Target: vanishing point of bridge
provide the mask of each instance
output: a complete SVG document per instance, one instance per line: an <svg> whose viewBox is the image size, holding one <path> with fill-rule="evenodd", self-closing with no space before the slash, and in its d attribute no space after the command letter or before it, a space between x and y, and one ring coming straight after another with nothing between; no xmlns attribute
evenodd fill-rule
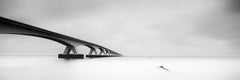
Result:
<svg viewBox="0 0 240 80"><path fill-rule="evenodd" d="M49 39L60 43L66 46L65 50L64 50L63 54L59 54L58 57L61 58L77 58L94 57L117 57L122 55L114 51L99 45L82 40L78 39L68 36L50 31L32 26L30 25L15 21L11 20L1 17L0 18L0 34L12 34L25 35L39 37ZM80 54L77 48L79 46L85 46L89 48L90 50L88 54L84 55L85 54ZM71 50L73 53L74 54L70 54Z"/></svg>

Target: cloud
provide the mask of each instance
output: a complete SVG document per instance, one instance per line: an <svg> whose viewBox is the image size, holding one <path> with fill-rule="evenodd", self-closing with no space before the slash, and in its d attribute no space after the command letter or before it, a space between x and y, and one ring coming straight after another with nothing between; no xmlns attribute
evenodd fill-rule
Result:
<svg viewBox="0 0 240 80"><path fill-rule="evenodd" d="M240 4L238 3L231 4L234 2L229 1L229 4L226 4L224 7L207 12L206 13L205 15L202 15L206 17L202 17L198 19L201 21L198 21L199 27L195 30L198 30L195 32L199 33L199 34L212 39L224 41L228 43L226 46L228 46L229 50L234 51L235 51L234 54L238 54L240 46L240 35L239 37L240 31L240 22L239 24L240 18L240 14L238 9L236 5ZM234 1L236 0L231 0Z"/></svg>
<svg viewBox="0 0 240 80"><path fill-rule="evenodd" d="M239 31L237 14L233 14L229 12L227 7L233 4L228 5L225 0L198 0L196 1L190 0L118 0L114 1L110 0L67 0L69 1L61 0L25 0L13 1L9 0L4 2L9 4L0 9L5 11L0 13L1 15L16 20L54 31L99 44L110 48L125 55L142 55L146 56L150 55L159 56L236 56L240 56L237 52L238 47L234 46L239 40L238 35ZM42 44L37 44L42 41L37 41L36 46ZM16 43L20 46L25 44ZM49 45L53 47L58 45ZM33 40L32 38L27 40Z"/></svg>

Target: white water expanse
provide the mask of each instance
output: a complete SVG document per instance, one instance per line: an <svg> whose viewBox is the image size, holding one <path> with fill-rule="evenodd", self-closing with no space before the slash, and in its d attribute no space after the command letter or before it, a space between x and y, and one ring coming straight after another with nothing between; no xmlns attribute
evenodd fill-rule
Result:
<svg viewBox="0 0 240 80"><path fill-rule="evenodd" d="M59 59L55 56L0 56L0 80L240 80L240 58L224 58L202 57L117 57L105 58L83 59L85 60L79 59L69 60ZM163 69L158 67L163 66L166 68L170 70L170 71Z"/></svg>

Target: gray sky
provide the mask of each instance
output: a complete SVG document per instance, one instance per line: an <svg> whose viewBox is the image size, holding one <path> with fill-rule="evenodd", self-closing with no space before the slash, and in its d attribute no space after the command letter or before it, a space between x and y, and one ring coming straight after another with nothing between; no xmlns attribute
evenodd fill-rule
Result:
<svg viewBox="0 0 240 80"><path fill-rule="evenodd" d="M220 56L240 57L240 31L239 22L240 20L239 7L237 2L231 2L234 0L0 0L0 16L8 18L29 24L42 28L50 30L71 36L84 40L96 43L114 50L124 55L141 56ZM23 36L10 35L0 34L0 50L1 54L12 54L16 55L25 54L57 54L62 52L65 46L49 40L38 38Z"/></svg>

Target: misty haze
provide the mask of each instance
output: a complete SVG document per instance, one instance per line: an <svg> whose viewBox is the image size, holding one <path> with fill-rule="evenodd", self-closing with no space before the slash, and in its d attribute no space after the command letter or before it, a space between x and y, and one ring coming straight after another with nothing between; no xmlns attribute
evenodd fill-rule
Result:
<svg viewBox="0 0 240 80"><path fill-rule="evenodd" d="M57 55L63 53L66 46L52 40L42 38L23 35L5 34L0 34L0 80L89 80L97 80L101 79L114 80L199 80L239 80L240 68L240 26L240 1L236 0L0 0L0 16L9 19L69 36L96 44L104 46L104 50L112 50L124 56L121 57L105 57L97 58L75 59L65 60L67 59L59 59ZM81 54L87 55L92 49L88 46L79 46L77 51ZM102 47L98 48L97 52L101 51Z"/></svg>

